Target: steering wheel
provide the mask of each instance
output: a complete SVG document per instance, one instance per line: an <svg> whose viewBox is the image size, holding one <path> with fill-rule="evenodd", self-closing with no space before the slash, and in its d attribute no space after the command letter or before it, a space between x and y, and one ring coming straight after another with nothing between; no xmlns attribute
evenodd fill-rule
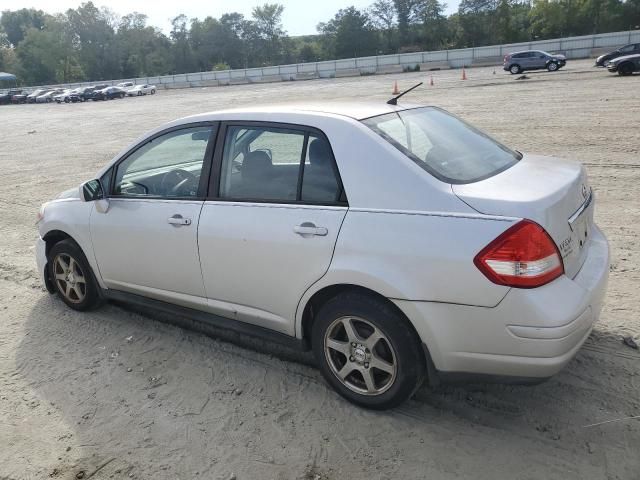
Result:
<svg viewBox="0 0 640 480"><path fill-rule="evenodd" d="M198 184L198 178L192 173L183 169L176 169L168 172L163 176L160 185L160 190L169 196L183 196L178 193L185 191L191 192L197 190Z"/></svg>

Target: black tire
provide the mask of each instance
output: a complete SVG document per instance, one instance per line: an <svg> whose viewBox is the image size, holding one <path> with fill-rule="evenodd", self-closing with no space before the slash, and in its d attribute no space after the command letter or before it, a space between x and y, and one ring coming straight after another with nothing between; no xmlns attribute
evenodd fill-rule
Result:
<svg viewBox="0 0 640 480"><path fill-rule="evenodd" d="M156 91L155 89L152 89L150 93L153 95L157 92Z"/></svg>
<svg viewBox="0 0 640 480"><path fill-rule="evenodd" d="M142 96L143 92L142 94L142 91L139 90L137 94L138 96Z"/></svg>
<svg viewBox="0 0 640 480"><path fill-rule="evenodd" d="M509 67L510 74L518 74L522 72L522 71L521 67L517 64L514 64Z"/></svg>
<svg viewBox="0 0 640 480"><path fill-rule="evenodd" d="M411 397L420 386L425 376L425 360L419 338L404 316L382 299L359 292L351 292L338 295L325 303L319 310L314 321L311 334L312 347L319 368L330 385L341 395L350 401L363 407L380 410L395 407ZM363 330L370 332L362 342L366 342L376 328L384 337L373 345L375 353L367 348L363 350L361 344L355 342L351 343L342 323L348 317L361 339ZM325 349L325 340L337 339L332 332L340 332L341 327L344 333L340 342L350 351L349 356L336 350ZM374 387L380 385L380 393L357 393L355 384L360 383L362 389L366 388L364 374L365 370L372 375ZM373 362L380 358L395 366L394 373L386 373L373 367ZM341 369L349 372L343 382L335 372L341 360L343 368L349 363L350 367Z"/></svg>
<svg viewBox="0 0 640 480"><path fill-rule="evenodd" d="M64 101L65 103L69 103L70 102L70 98L69 97L65 97Z"/></svg>
<svg viewBox="0 0 640 480"><path fill-rule="evenodd" d="M554 61L547 63L547 69L549 72L553 72L558 70L559 68L559 66L557 62L552 62Z"/></svg>
<svg viewBox="0 0 640 480"><path fill-rule="evenodd" d="M634 69L633 65L629 62L625 63L622 63L622 64L618 66L618 74L622 76L627 76L632 75Z"/></svg>
<svg viewBox="0 0 640 480"><path fill-rule="evenodd" d="M92 309L98 306L101 302L98 285L96 281L91 268L85 256L79 246L73 240L67 239L55 244L51 249L48 255L48 263L49 275L52 280L57 294L66 305L75 310L84 311ZM55 276L59 274L66 275L58 261L59 256L64 261L73 269L74 276L71 284L68 280L58 279ZM67 285L75 285L81 293L85 294L81 299L73 287L67 292L63 291ZM84 283L79 281L80 277L84 279ZM73 263L67 259L73 259Z"/></svg>

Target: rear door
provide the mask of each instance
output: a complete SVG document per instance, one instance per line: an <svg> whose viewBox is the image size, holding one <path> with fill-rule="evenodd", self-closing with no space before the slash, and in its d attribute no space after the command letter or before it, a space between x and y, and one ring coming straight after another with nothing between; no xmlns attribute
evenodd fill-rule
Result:
<svg viewBox="0 0 640 480"><path fill-rule="evenodd" d="M221 315L293 335L297 305L304 292L325 273L329 266L338 234L348 208L329 142L322 132L304 127L279 124L230 123L223 126L215 157L210 194L203 207L198 230L198 242L204 282L210 310Z"/></svg>

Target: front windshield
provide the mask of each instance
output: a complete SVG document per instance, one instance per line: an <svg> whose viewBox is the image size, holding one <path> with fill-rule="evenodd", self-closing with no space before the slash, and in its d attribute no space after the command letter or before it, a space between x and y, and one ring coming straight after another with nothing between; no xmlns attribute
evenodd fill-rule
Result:
<svg viewBox="0 0 640 480"><path fill-rule="evenodd" d="M365 119L364 123L425 170L437 178L447 183L456 184L472 183L495 175L514 165L522 156L494 140L484 133L443 110L433 107L424 107L391 113Z"/></svg>

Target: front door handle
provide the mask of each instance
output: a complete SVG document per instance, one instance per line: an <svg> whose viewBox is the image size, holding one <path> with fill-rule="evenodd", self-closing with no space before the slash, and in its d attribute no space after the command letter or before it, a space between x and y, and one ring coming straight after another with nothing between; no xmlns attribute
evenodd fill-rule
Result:
<svg viewBox="0 0 640 480"><path fill-rule="evenodd" d="M191 225L191 219L182 217L183 216L179 214L175 214L167 219L168 223L175 226L186 226Z"/></svg>
<svg viewBox="0 0 640 480"><path fill-rule="evenodd" d="M294 232L302 236L327 236L328 232L327 228L323 227L318 227L311 222L305 222L301 224L294 227Z"/></svg>

